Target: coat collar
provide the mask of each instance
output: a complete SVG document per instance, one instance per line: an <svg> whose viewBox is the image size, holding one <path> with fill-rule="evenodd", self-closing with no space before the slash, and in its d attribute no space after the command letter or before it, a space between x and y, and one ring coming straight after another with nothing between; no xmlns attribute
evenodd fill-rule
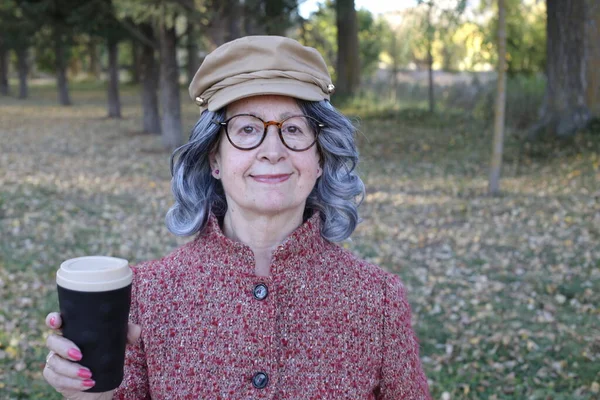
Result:
<svg viewBox="0 0 600 400"><path fill-rule="evenodd" d="M306 259L315 254L321 254L330 243L321 236L322 223L319 212L314 212L312 216L308 219L287 237L273 252L271 274L275 275L289 264L301 258ZM210 252L214 254L219 254L224 266L229 269L236 270L245 273L254 274L254 255L250 247L240 242L234 241L225 236L215 215L211 213L206 226L202 233L197 237L196 242L200 245L209 247L201 250Z"/></svg>

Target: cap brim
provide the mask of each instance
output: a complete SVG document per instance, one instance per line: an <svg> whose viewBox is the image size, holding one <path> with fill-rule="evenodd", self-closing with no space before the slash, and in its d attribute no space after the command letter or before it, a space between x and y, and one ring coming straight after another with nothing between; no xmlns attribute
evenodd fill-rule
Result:
<svg viewBox="0 0 600 400"><path fill-rule="evenodd" d="M208 110L214 112L233 102L241 99L259 95L281 95L311 101L316 101L329 100L330 96L326 94L316 85L309 83L291 79L254 79L235 85L229 86L220 90L211 97L208 103Z"/></svg>

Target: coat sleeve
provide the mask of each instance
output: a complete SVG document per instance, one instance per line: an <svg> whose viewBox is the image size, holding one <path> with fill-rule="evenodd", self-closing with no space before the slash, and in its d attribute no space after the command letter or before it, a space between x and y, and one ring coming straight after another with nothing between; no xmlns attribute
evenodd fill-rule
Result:
<svg viewBox="0 0 600 400"><path fill-rule="evenodd" d="M385 289L384 305L382 379L379 400L427 400L431 399L429 392L427 380L422 368L419 356L419 344L411 325L411 312L404 287L398 276L390 274L387 278Z"/></svg>
<svg viewBox="0 0 600 400"><path fill-rule="evenodd" d="M149 384L145 350L142 335L135 344L127 345L125 357L124 378L121 384L113 394L113 399L126 400L150 400ZM137 292L139 287L138 283L141 279L137 269L134 266L134 279L132 288L131 307L129 322L136 324L140 324L141 319L139 309Z"/></svg>

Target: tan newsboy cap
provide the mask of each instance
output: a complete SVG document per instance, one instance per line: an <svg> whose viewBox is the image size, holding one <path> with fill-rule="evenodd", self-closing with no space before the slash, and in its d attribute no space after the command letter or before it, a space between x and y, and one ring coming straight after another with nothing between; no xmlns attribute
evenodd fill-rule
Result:
<svg viewBox="0 0 600 400"><path fill-rule="evenodd" d="M305 100L314 101L328 100L335 89L323 57L316 49L304 46L292 39L278 36L248 36L226 43L208 54L196 73L189 87L190 96L200 108L201 112L205 110L215 111L237 100L257 95L284 95Z"/></svg>

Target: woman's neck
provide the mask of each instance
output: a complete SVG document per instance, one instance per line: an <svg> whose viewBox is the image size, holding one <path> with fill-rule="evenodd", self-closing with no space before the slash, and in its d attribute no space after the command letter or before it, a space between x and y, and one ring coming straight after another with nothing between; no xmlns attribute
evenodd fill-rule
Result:
<svg viewBox="0 0 600 400"><path fill-rule="evenodd" d="M272 215L257 214L244 212L229 209L225 215L223 223L223 231L225 235L232 240L240 242L245 244L251 248L255 256L255 274L261 276L266 276L270 275L270 271L271 257L274 250L296 229L302 224L303 218L303 209L297 211Z"/></svg>

